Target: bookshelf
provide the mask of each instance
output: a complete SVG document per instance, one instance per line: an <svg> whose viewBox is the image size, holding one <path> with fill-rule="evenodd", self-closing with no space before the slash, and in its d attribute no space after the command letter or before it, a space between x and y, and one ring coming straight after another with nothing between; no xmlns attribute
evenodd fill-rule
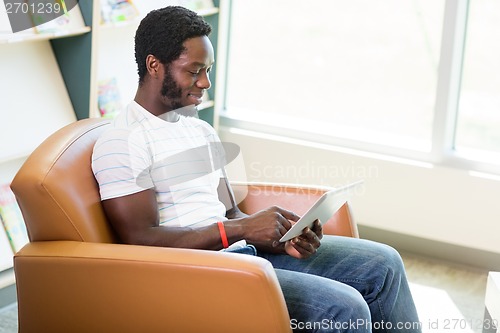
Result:
<svg viewBox="0 0 500 333"><path fill-rule="evenodd" d="M12 274L13 259L13 251L5 229L4 229L2 221L0 221L0 289L7 287L10 284L14 284L14 275ZM25 158L23 155L10 159L7 161L0 162L0 185L10 183L14 174L20 168ZM2 304L2 300L0 298L0 304Z"/></svg>
<svg viewBox="0 0 500 333"><path fill-rule="evenodd" d="M5 11L0 12L0 71L2 75L0 79L0 88L2 92L2 107L0 111L3 126L0 132L0 186L4 187L8 185L26 158L45 138L58 129L76 120L75 114L51 44L53 40L85 35L90 33L91 27L84 24L78 7L69 11L70 19L67 25L57 30L30 29L14 34L10 30L10 25ZM10 243L4 223L0 222L0 304L7 304L14 299L3 299L8 295L13 296L12 292L3 292L3 290L11 290L14 283L13 264L12 258L14 253ZM5 10L3 0L0 9Z"/></svg>
<svg viewBox="0 0 500 333"><path fill-rule="evenodd" d="M190 7L196 6L197 1L175 0L133 0L134 5L137 9L138 15L130 20L115 22L104 22L102 17L101 6L104 0L95 0L86 2L81 1L80 5L85 24L92 27L91 33L79 37L51 40L77 118L100 117L98 106L98 97L99 83L108 80L115 78L116 80L122 106L126 106L134 97L137 83L137 79L133 40L137 26L142 18L151 10L169 5L186 5ZM219 15L219 0L203 1L207 7L197 10L213 27L211 38L215 51L217 50ZM214 124L214 106L213 99L215 91L214 83L208 92L209 100L199 107L200 117L211 124ZM69 64L66 60L78 58L79 68L75 68L73 60ZM211 74L211 82L215 83L215 67ZM82 81L84 86L82 91Z"/></svg>
<svg viewBox="0 0 500 333"><path fill-rule="evenodd" d="M138 15L130 20L115 22L104 22L100 7L105 0L79 1L80 8L86 26L91 27L91 31L85 34L64 38L51 39L51 44L67 89L77 119L101 116L98 107L98 99L99 83L112 79L116 80L122 106L126 106L134 97L137 81L136 67L133 48L133 38L137 27L140 21L150 10L170 5L185 5L190 8L198 6L206 6L195 11L201 15L213 26L213 32L211 38L215 51L217 51L219 16L219 0L209 1L167 0L133 0L134 5L137 9ZM200 118L214 125L214 107L215 85L212 83L212 88L208 91L209 99L200 106ZM215 83L215 67L211 74L211 82ZM76 62L79 66L73 66Z"/></svg>
<svg viewBox="0 0 500 333"><path fill-rule="evenodd" d="M82 20L72 21L72 26L67 26L57 31L38 32L34 29L30 29L14 34L6 29L6 25L10 29L7 14L3 11L0 17L0 71L2 75L0 79L0 88L2 92L2 107L0 111L3 126L0 132L0 186L9 184L15 174L29 154L48 136L54 131L76 119L66 88L51 46L51 40L60 39L87 34L91 31L90 27L84 25ZM0 272L2 277L1 290L14 283L14 276L12 272L12 261L13 251L10 246L6 231L2 223L0 227ZM80 18L79 7L71 12L71 18L75 17ZM0 8L5 9L3 2Z"/></svg>
<svg viewBox="0 0 500 333"><path fill-rule="evenodd" d="M134 97L136 91L138 78L134 54L134 35L141 19L151 10L169 5L183 5L196 11L213 26L213 32L211 38L215 50L217 46L218 16L219 12L218 1L153 0L134 0L138 15L128 20L116 22L104 22L100 17L93 29L95 35L99 35L96 39L95 68L95 81L98 85L97 90L99 90L99 84L106 83L115 80L117 89L119 93L121 106L125 107ZM213 100L215 88L213 86L208 92L207 100L198 107L200 111L200 118L214 125L214 104ZM99 117L101 112L96 108L91 108L88 115L82 117ZM211 82L215 83L215 70L211 71ZM99 10L97 15L102 15Z"/></svg>
<svg viewBox="0 0 500 333"><path fill-rule="evenodd" d="M3 126L0 132L0 184L10 183L17 171L30 153L47 137L58 129L78 119L101 116L98 110L98 82L114 76L117 80L123 107L133 99L138 81L133 49L133 36L140 21L150 10L170 5L184 5L189 8L200 5L205 7L196 9L213 27L211 39L217 55L219 12L219 0L214 0L212 6L205 6L212 1L176 0L133 0L139 14L137 18L123 22L103 23L101 19L101 4L106 0L86 0L78 2L78 20L69 27L53 31L38 32L34 29L14 34L8 31L9 25L4 4L0 4L0 88L4 93L2 97L3 105L0 111ZM0 227L0 246L4 245L0 254L0 305L9 301L2 298L2 290L9 288L15 283L12 268L12 251L8 252L6 232ZM215 65L210 75L212 86L208 93L211 98L200 105L200 118L214 125Z"/></svg>
<svg viewBox="0 0 500 333"><path fill-rule="evenodd" d="M91 31L91 27L83 27L67 31L56 32L44 33L37 33L21 34L17 35L13 34L0 34L0 44L7 44L27 42L49 40L68 37L81 35L87 33Z"/></svg>

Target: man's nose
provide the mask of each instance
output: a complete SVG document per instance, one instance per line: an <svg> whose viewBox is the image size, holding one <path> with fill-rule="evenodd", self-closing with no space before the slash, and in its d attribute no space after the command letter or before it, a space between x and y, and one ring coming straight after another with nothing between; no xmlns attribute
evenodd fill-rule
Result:
<svg viewBox="0 0 500 333"><path fill-rule="evenodd" d="M197 80L196 84L198 88L207 90L208 89L211 87L211 82L209 77L209 73L205 72L202 72L204 73L200 75L198 80Z"/></svg>

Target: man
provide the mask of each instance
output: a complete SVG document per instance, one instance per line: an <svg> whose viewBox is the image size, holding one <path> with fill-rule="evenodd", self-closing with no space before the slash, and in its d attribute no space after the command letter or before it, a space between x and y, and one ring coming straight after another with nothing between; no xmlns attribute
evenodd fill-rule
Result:
<svg viewBox="0 0 500 333"><path fill-rule="evenodd" d="M135 39L135 55L138 66L139 84L134 101L114 119L112 128L103 134L95 145L92 166L99 185L103 207L110 222L123 242L131 244L200 249L221 250L243 241L250 245L243 249L256 249L255 254L269 260L275 268L292 319L291 326L295 329L306 327L306 323L333 322L328 331L349 332L380 332L420 332L417 314L408 286L402 262L397 252L387 246L363 240L323 235L321 226L317 220L311 228L306 228L300 236L284 243L278 241L299 217L291 211L274 206L248 217L238 210L222 169L214 166L213 156L217 151L218 136L206 122L184 115L190 107L201 103L203 94L210 86L209 73L214 62L214 53L209 37L211 27L194 13L181 7L168 7L150 12L139 25ZM218 195L223 192L230 197L228 210Z"/></svg>

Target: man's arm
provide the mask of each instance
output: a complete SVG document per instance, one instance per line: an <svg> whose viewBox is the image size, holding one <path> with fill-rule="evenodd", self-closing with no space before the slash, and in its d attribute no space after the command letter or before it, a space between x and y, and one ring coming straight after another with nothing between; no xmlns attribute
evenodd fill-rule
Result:
<svg viewBox="0 0 500 333"><path fill-rule="evenodd" d="M201 249L217 250L223 248L217 224L201 227L162 227L159 223L158 209L154 190L149 189L129 195L106 200L102 202L106 216L122 241L128 244ZM291 226L290 220L295 221L299 218L291 212L277 207L270 208L247 217L235 218L224 222L226 233L230 244L243 239L253 244L272 244L280 239Z"/></svg>
<svg viewBox="0 0 500 333"><path fill-rule="evenodd" d="M107 217L117 234L124 243L129 244L174 247L216 249L216 233L210 231L215 228L200 228L187 231L187 228L169 227L160 227L159 221L158 209L154 189L150 189L129 195L102 201L103 208Z"/></svg>

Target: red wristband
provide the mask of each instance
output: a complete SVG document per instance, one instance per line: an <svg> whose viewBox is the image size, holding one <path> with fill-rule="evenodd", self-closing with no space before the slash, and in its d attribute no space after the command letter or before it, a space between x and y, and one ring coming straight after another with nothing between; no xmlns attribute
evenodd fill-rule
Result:
<svg viewBox="0 0 500 333"><path fill-rule="evenodd" d="M228 248L229 245L223 222L219 222L221 221L217 222L218 227L220 235L222 242L222 244L224 248Z"/></svg>

